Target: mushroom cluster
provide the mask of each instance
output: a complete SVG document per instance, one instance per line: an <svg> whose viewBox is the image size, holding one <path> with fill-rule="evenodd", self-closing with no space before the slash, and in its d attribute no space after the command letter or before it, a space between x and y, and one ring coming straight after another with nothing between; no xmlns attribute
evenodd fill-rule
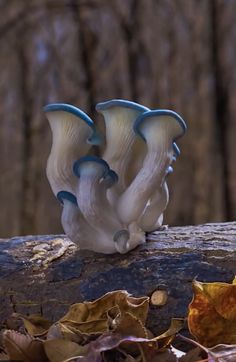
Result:
<svg viewBox="0 0 236 362"><path fill-rule="evenodd" d="M163 213L169 201L169 194L166 179L167 175L173 171L171 164L180 153L176 140L185 133L186 125L182 118L176 113L170 110L151 110L139 104L129 101L116 99L96 104L96 110L103 115L105 124L105 136L98 132L92 119L81 110L71 105L60 103L47 105L44 109L52 131L52 146L47 165L47 176L54 194L63 206L61 220L65 232L72 241L78 245L80 249L86 249L106 254L119 253L126 253L140 244L145 243L145 234L159 229L163 221ZM101 157L94 156L94 145L101 146L105 150Z"/></svg>

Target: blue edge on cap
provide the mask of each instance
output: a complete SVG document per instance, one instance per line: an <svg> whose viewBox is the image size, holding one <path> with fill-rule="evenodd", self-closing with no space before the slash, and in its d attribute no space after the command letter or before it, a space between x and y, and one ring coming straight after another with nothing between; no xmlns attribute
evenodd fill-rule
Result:
<svg viewBox="0 0 236 362"><path fill-rule="evenodd" d="M179 148L175 142L173 142L173 146L174 152L176 156L179 156L181 152Z"/></svg>
<svg viewBox="0 0 236 362"><path fill-rule="evenodd" d="M74 205L78 206L77 200L75 196L71 193L67 191L61 191L57 193L57 198L63 205L64 203L65 202L62 200L67 200L73 203Z"/></svg>
<svg viewBox="0 0 236 362"><path fill-rule="evenodd" d="M46 105L43 109L44 113L58 111L62 111L70 113L81 119L93 130L93 134L92 135L88 140L88 142L95 145L98 145L102 143L101 137L98 133L95 127L95 125L91 118L84 112L78 108L72 105L63 103L54 103Z"/></svg>
<svg viewBox="0 0 236 362"><path fill-rule="evenodd" d="M146 107L137 103L131 101L119 99L114 99L112 100L98 103L95 108L96 108L97 111L104 110L108 109L112 107L119 106L133 109L144 112L149 111L149 108Z"/></svg>
<svg viewBox="0 0 236 362"><path fill-rule="evenodd" d="M110 169L108 174L107 177L108 177L112 180L112 184L114 184L118 182L118 178L119 179L117 174L114 170Z"/></svg>
<svg viewBox="0 0 236 362"><path fill-rule="evenodd" d="M165 110L159 109L161 110L156 110L148 111L140 115L136 120L134 124L133 128L136 134L137 134L146 142L145 138L144 137L139 128L141 124L144 120L146 118L154 116L171 116L176 119L178 123L179 123L183 130L183 134L184 134L187 128L185 123L183 119L175 112L170 110ZM177 145L173 147L178 155L178 151L176 147Z"/></svg>
<svg viewBox="0 0 236 362"><path fill-rule="evenodd" d="M95 156L88 155L83 157L82 157L74 163L73 168L73 173L78 177L80 177L80 167L83 163L90 162L95 162L100 164L103 165L104 169L104 173L103 177L111 177L114 183L118 181L118 176L114 170L111 170L107 162L104 160L100 158Z"/></svg>

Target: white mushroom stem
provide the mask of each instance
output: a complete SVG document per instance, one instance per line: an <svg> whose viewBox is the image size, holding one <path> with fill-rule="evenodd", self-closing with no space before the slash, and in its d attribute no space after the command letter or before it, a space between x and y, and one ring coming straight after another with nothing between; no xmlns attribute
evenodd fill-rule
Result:
<svg viewBox="0 0 236 362"><path fill-rule="evenodd" d="M145 142L143 142L143 140L138 137L136 137L131 153L130 159L128 164L127 166L126 179L126 183L127 187L129 186L141 168L147 152L147 146Z"/></svg>
<svg viewBox="0 0 236 362"><path fill-rule="evenodd" d="M129 224L138 220L155 189L156 185L162 185L164 182L168 167L172 161L173 155L173 141L184 133L186 127L184 121L175 112L164 110L154 111L146 112L137 119L134 126L135 131L146 141L148 150L144 161L143 166L131 184L121 196L118 202L117 209L121 222Z"/></svg>
<svg viewBox="0 0 236 362"><path fill-rule="evenodd" d="M130 233L130 237L128 243L129 250L130 250L141 244L145 243L146 241L145 231L141 229L137 222L134 222L130 224L128 228Z"/></svg>
<svg viewBox="0 0 236 362"><path fill-rule="evenodd" d="M140 219L138 222L138 224L143 231L148 232L152 232L158 229L161 225L163 221L163 212L166 208L167 205L169 201L169 194L168 187L166 182L164 182L163 185L158 188L155 193L150 199L148 202Z"/></svg>
<svg viewBox="0 0 236 362"><path fill-rule="evenodd" d="M72 171L73 163L80 157L86 154L90 148L92 144L98 144L100 141L99 137L96 133L95 127L92 120L83 112L76 107L66 104L49 104L44 109L52 131L52 145L51 152L48 159L46 173L53 192L56 196L60 190L63 190L74 193L77 181Z"/></svg>
<svg viewBox="0 0 236 362"><path fill-rule="evenodd" d="M161 229L163 223L163 219L164 219L163 213L162 213L157 220L153 228L154 232L155 231L159 229Z"/></svg>
<svg viewBox="0 0 236 362"><path fill-rule="evenodd" d="M109 164L112 169L119 175L119 181L114 189L119 194L124 191L127 186L127 174L129 170L127 170L132 154L132 148L136 139L133 129L134 122L138 116L144 112L148 111L148 108L142 106L136 103L128 101L115 99L107 102L97 104L96 109L99 112L103 114L105 120L106 130L106 138L107 142L105 151L103 157Z"/></svg>
<svg viewBox="0 0 236 362"><path fill-rule="evenodd" d="M114 253L117 249L117 242L114 243L113 238L116 233L123 230L122 238L122 245L124 242L124 235L127 241L129 237L128 230L124 230L115 212L110 205L106 196L107 187L111 186L111 181L109 180L110 170L108 164L103 160L93 156L86 156L78 160L74 165L74 172L79 179L78 187L76 193L79 207L86 221L100 233L105 235L102 241L103 245L102 253ZM119 245L119 240L116 240Z"/></svg>
<svg viewBox="0 0 236 362"><path fill-rule="evenodd" d="M148 201L142 214L138 222L139 227L146 232L152 232L159 229L163 222L163 212L166 208L169 201L169 192L168 187L166 181L162 185L154 191L154 193ZM173 172L172 166L169 166L167 170L167 175Z"/></svg>
<svg viewBox="0 0 236 362"><path fill-rule="evenodd" d="M68 192L64 191L60 191L57 196L57 197L62 204L63 208L61 216L61 223L66 234L74 243L78 245L80 249L87 249L94 250L96 247L96 243L97 231L95 230L87 223L78 207L76 197L72 194Z"/></svg>

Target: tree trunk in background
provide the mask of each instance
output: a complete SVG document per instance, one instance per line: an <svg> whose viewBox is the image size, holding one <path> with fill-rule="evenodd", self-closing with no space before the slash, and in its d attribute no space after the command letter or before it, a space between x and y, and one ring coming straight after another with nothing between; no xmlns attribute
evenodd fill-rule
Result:
<svg viewBox="0 0 236 362"><path fill-rule="evenodd" d="M175 225L194 224L203 222L231 220L236 218L236 200L235 131L236 55L236 2L232 0L112 0L15 0L9 1L3 0L0 5L0 70L1 119L0 136L0 198L1 202L0 225L0 237L19 234L43 234L60 232L60 208L50 189L45 174L45 167L51 144L51 133L41 107L50 102L65 102L74 104L81 108L98 122L102 121L94 109L97 102L113 98L129 99L153 108L170 108L181 114L188 124L188 132L179 145L182 152L174 167L174 174L169 177L171 200L168 206L165 222Z"/></svg>

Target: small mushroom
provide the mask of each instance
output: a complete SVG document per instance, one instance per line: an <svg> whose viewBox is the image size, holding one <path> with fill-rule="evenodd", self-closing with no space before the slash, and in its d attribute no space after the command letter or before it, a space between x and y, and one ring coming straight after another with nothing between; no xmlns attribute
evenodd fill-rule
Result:
<svg viewBox="0 0 236 362"><path fill-rule="evenodd" d="M135 122L134 127L135 132L147 143L147 153L141 169L133 181L120 197L117 206L117 210L120 220L129 224L139 219L148 201L154 192L156 185L163 185L168 168L172 161L174 151L173 146L174 141L185 133L186 126L182 118L175 112L168 110L157 110L153 111L148 111L140 115Z"/></svg>
<svg viewBox="0 0 236 362"><path fill-rule="evenodd" d="M81 110L69 104L57 103L55 104L50 104L44 107L44 111L49 122L52 132L52 145L51 152L48 159L47 166L47 176L54 194L57 195L60 190L64 190L73 193L77 181L72 172L73 163L80 157L86 154L93 144L98 144L102 141L96 130L93 121Z"/></svg>
<svg viewBox="0 0 236 362"><path fill-rule="evenodd" d="M104 239L105 235L92 227L85 219L78 206L76 197L72 193L65 191L60 191L57 196L58 200L60 201L63 206L63 209L61 217L61 222L66 235L76 244L78 245L81 250L91 250L95 252L103 252L104 245ZM113 244L113 252L116 252L116 249Z"/></svg>
<svg viewBox="0 0 236 362"><path fill-rule="evenodd" d="M129 231L124 229L114 210L111 206L106 196L107 189L117 182L118 178L114 171L111 171L108 164L103 159L93 156L85 156L76 161L73 167L74 173L79 179L78 188L77 186L76 194L80 210L89 225L103 235L97 242L100 248L103 253L113 253L117 251L122 252L120 251L127 252L124 239L126 239L126 244L129 238Z"/></svg>
<svg viewBox="0 0 236 362"><path fill-rule="evenodd" d="M102 158L107 161L110 166L119 176L119 181L115 188L116 192L119 194L124 191L127 186L127 178L129 178L130 170L129 166L131 159L134 159L133 151L137 152L143 146L139 139L135 135L133 128L134 122L139 115L149 110L148 108L136 103L130 101L118 99L114 99L106 102L96 104L96 110L104 115L106 130L106 138L107 142L105 151Z"/></svg>
<svg viewBox="0 0 236 362"><path fill-rule="evenodd" d="M66 235L76 244L82 249L89 249L94 246L96 236L96 232L90 227L79 210L76 198L72 193L65 191L60 191L57 195L58 200L60 201L63 206L63 209L61 217L61 222Z"/></svg>

